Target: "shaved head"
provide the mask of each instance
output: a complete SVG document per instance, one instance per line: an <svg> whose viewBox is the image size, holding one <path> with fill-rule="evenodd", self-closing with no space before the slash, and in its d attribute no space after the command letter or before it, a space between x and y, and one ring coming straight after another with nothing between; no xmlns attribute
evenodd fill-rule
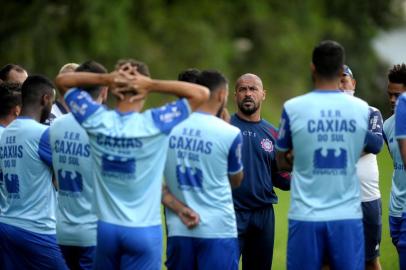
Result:
<svg viewBox="0 0 406 270"><path fill-rule="evenodd" d="M263 88L263 83L259 76L249 73L247 73L242 75L237 79L235 87L235 96L237 105L240 113L244 115L249 117L253 115L259 117L260 113L261 104L265 97L265 92Z"/></svg>
<svg viewBox="0 0 406 270"><path fill-rule="evenodd" d="M255 81L257 85L263 88L263 84L261 78L258 76L254 74L250 73L247 73L242 75L237 79L235 87L235 90L237 90L239 85L244 82L249 81Z"/></svg>

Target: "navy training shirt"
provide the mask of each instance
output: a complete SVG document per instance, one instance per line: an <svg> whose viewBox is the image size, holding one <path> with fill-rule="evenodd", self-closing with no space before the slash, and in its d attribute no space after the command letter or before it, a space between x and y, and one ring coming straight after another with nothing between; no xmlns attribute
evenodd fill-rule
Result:
<svg viewBox="0 0 406 270"><path fill-rule="evenodd" d="M246 121L234 114L231 118L230 123L240 129L243 136L243 143L242 158L244 169L244 178L240 186L233 190L233 195L234 205L236 210L253 210L267 207L278 202L278 199L273 189L274 186L287 191L290 187L290 174L281 172L277 172L275 146L277 138L278 130L268 122L262 119L257 122Z"/></svg>

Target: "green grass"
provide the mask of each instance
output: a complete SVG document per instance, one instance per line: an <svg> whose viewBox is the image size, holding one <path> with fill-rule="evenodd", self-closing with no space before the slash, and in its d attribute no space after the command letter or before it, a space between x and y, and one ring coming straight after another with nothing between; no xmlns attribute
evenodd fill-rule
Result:
<svg viewBox="0 0 406 270"><path fill-rule="evenodd" d="M388 220L389 196L391 187L392 163L390 156L385 145L385 149L378 155L378 161L380 172L380 187L382 198L383 217L382 218L383 226L382 231L381 254L380 260L381 260L382 269L388 269L393 270L398 269L397 254L395 249L391 242L389 231ZM287 192L276 190L279 198L279 202L275 207L275 216L276 220L274 256L273 263L273 269L279 270L280 269L286 269L286 250L288 226L287 223L287 214L289 206L289 192ZM165 260L165 246L166 242L164 239L164 254L163 263ZM164 265L161 269L167 269Z"/></svg>

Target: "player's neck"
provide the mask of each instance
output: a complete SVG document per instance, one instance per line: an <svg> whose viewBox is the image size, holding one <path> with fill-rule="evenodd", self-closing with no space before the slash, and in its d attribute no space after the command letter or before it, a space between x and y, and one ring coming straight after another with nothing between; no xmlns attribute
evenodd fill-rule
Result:
<svg viewBox="0 0 406 270"><path fill-rule="evenodd" d="M237 111L237 113L236 114L242 119L249 122L259 122L261 119L260 113L260 109L259 108L256 112L250 115L247 115L241 112L242 111Z"/></svg>
<svg viewBox="0 0 406 270"><path fill-rule="evenodd" d="M19 116L22 117L27 117L32 118L38 122L41 122L41 119L42 109L32 107L28 106L24 106L26 107L23 107Z"/></svg>
<svg viewBox="0 0 406 270"><path fill-rule="evenodd" d="M213 115L216 115L219 109L214 106L213 106L210 104L206 103L204 104L197 109L196 111L198 111L206 113Z"/></svg>
<svg viewBox="0 0 406 270"><path fill-rule="evenodd" d="M131 112L140 112L143 106L142 102L130 102L126 100L121 100L123 101L117 101L117 105L116 109L120 112L124 113Z"/></svg>
<svg viewBox="0 0 406 270"><path fill-rule="evenodd" d="M315 89L323 91L324 90L334 90L339 89L339 80L336 79L332 80L319 79L315 81L314 85Z"/></svg>

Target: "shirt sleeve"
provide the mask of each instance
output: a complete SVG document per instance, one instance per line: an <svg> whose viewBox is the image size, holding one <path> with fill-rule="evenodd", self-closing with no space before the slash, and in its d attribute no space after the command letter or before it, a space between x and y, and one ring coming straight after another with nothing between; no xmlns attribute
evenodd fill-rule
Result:
<svg viewBox="0 0 406 270"><path fill-rule="evenodd" d="M395 111L395 133L396 139L402 139L406 138L406 95L402 94L398 99Z"/></svg>
<svg viewBox="0 0 406 270"><path fill-rule="evenodd" d="M382 116L379 110L371 108L370 107L369 122L368 130L378 135L383 136L383 123Z"/></svg>
<svg viewBox="0 0 406 270"><path fill-rule="evenodd" d="M50 142L49 128L47 128L42 135L40 139L38 151L39 156L44 163L50 167L52 167L52 153L51 149Z"/></svg>
<svg viewBox="0 0 406 270"><path fill-rule="evenodd" d="M74 88L70 90L65 94L65 101L76 120L81 124L93 114L100 108L103 106L94 101L88 93L78 88Z"/></svg>
<svg viewBox="0 0 406 270"><path fill-rule="evenodd" d="M168 104L159 108L153 109L152 108L151 113L154 124L162 133L169 134L172 129L178 124L185 119L190 115L191 111L189 104L187 100L183 98L176 101Z"/></svg>
<svg viewBox="0 0 406 270"><path fill-rule="evenodd" d="M241 132L240 132L234 140L230 148L228 156L228 172L231 176L232 175L236 174L243 170L242 157L242 142L243 144Z"/></svg>
<svg viewBox="0 0 406 270"><path fill-rule="evenodd" d="M282 112L280 123L278 138L277 140L276 147L279 151L287 151L292 148L292 140L290 126L290 121L287 113L286 112L285 107Z"/></svg>

